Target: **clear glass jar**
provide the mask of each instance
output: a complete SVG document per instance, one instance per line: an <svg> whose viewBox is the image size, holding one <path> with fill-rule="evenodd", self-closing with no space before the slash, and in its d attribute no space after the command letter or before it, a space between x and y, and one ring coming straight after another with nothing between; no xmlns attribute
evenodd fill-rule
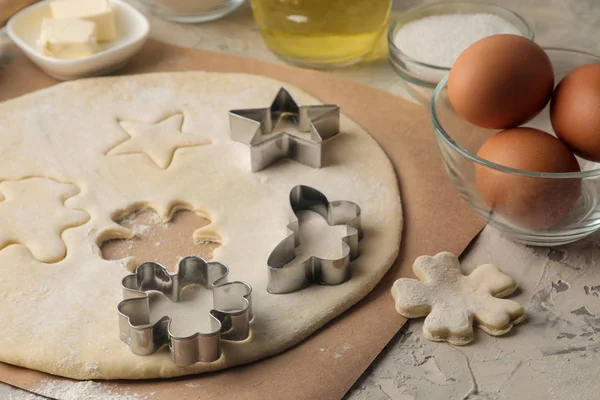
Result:
<svg viewBox="0 0 600 400"><path fill-rule="evenodd" d="M222 17L232 12L242 5L245 0L140 0L145 4L149 6L153 11L155 15L165 19L183 23L194 23L211 21Z"/></svg>
<svg viewBox="0 0 600 400"><path fill-rule="evenodd" d="M371 52L386 27L393 0L252 0L254 17L268 47L278 56L288 62L302 66L322 68L348 65L358 62Z"/></svg>

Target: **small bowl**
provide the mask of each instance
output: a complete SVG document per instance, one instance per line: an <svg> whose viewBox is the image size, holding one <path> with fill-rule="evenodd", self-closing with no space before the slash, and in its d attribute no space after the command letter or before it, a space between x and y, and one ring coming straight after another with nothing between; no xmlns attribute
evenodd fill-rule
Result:
<svg viewBox="0 0 600 400"><path fill-rule="evenodd" d="M214 0L208 1L155 0L141 0L141 2L148 6L152 10L153 14L164 19L180 23L200 23L212 21L223 17L235 11L243 4L245 0Z"/></svg>
<svg viewBox="0 0 600 400"><path fill-rule="evenodd" d="M499 131L476 127L458 116L451 105L447 95L447 77L444 77L435 90L430 105L430 113L440 154L447 171L459 192L475 211L489 223L504 232L506 236L518 242L531 245L550 246L566 244L580 239L592 233L600 228L600 164L579 158L581 172L567 173L540 173L504 167L481 158L476 155L482 144L491 136ZM476 185L475 166L491 169L498 175L507 174L520 177L529 184L542 184L550 189L550 193L557 193L573 183L577 186L581 185L581 193L577 202L566 218L556 226L538 230L523 228L494 212L485 202ZM569 72L581 65L600 61L600 57L590 54L573 50L554 48L545 48L554 68L556 85ZM554 135L549 116L549 105L537 117L525 126L538 128Z"/></svg>
<svg viewBox="0 0 600 400"><path fill-rule="evenodd" d="M12 40L25 54L28 58L49 75L60 80L71 80L110 73L124 66L129 59L141 49L149 34L149 22L145 16L124 1L120 0L109 0L115 14L118 37L113 41L100 44L101 50L88 57L77 59L60 59L48 56L41 51L38 44L42 20L52 16L48 1L43 1L26 8L13 16L9 21L7 27L8 35Z"/></svg>
<svg viewBox="0 0 600 400"><path fill-rule="evenodd" d="M388 42L390 61L392 66L399 76L406 82L408 90L413 97L424 105L428 105L435 88L442 78L448 74L452 65L435 65L416 59L405 53L404 49L398 48L394 41L396 34L402 27L411 22L428 17L441 15L456 14L491 14L502 18L513 25L523 36L534 40L534 31L527 21L518 14L506 8L490 4L473 2L444 2L424 5L410 9L405 12L392 23L388 31Z"/></svg>

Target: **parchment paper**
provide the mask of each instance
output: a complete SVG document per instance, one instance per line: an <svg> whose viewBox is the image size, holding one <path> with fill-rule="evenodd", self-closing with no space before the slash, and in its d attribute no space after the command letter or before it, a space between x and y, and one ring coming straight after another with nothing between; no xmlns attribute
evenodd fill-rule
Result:
<svg viewBox="0 0 600 400"><path fill-rule="evenodd" d="M412 263L417 256L447 250L459 255L484 225L460 197L443 169L426 109L385 92L318 72L212 52L180 48L149 40L142 52L119 74L129 74L163 71L197 70L250 73L269 76L298 86L326 103L339 103L342 111L372 134L390 158L399 176L404 212L404 230L399 258L380 284L363 300L301 344L277 356L262 361L212 374L169 380L103 382L111 391L137 393L152 400L167 399L337 399L343 396L406 321L395 312L389 289L394 280L402 276L412 276ZM56 80L45 75L27 60L22 57L0 73L0 101L56 84ZM43 379L53 379L48 375L0 363L0 380L28 390L35 390Z"/></svg>
<svg viewBox="0 0 600 400"><path fill-rule="evenodd" d="M0 27L6 24L9 18L16 13L27 6L33 4L39 0L0 0Z"/></svg>

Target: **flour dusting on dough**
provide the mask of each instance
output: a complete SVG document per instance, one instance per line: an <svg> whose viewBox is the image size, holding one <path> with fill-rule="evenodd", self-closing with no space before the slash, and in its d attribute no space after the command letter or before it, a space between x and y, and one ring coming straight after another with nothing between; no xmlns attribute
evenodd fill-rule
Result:
<svg viewBox="0 0 600 400"><path fill-rule="evenodd" d="M52 265L39 263L24 246L9 246L0 251L0 313L4 321L0 351L0 361L78 379L158 378L212 371L274 355L299 342L366 295L389 269L398 251L402 220L398 185L392 165L374 140L354 122L341 115L341 133L323 144L324 168L316 170L286 159L256 174L251 173L248 147L230 140L228 110L268 106L283 83L257 76L184 72L81 80L61 84L0 104L0 128L3 144L0 148L0 182L32 176L43 176L76 186L81 191L63 204L68 210L83 210L90 215L88 223L65 230L61 236L67 250L65 259ZM135 356L119 338L116 306L122 298L121 281L129 266L126 259L104 260L97 243L107 239L131 237L132 231L114 221L138 208L154 209L164 228L145 222L133 230L152 239L150 243L165 242L157 232L169 233L168 221L175 209L185 208L209 219L211 223L196 230L190 239L200 242L216 237L221 245L213 253L213 258L230 266L229 279L247 282L253 289L252 339L239 343L223 342L223 357L215 363L200 363L184 368L174 365L166 348L149 357ZM314 286L300 292L278 296L267 293L267 258L275 246L288 234L290 188L300 184L311 186L333 199L353 201L361 206L364 237L360 244L360 256L351 266L352 278L341 286ZM191 142L203 141L203 146L177 148L163 170L149 157L137 151L111 156L105 154L128 137L118 121L135 121L141 124L152 124L174 115L184 115L182 131L189 133ZM317 100L286 84L300 104L318 104Z"/></svg>

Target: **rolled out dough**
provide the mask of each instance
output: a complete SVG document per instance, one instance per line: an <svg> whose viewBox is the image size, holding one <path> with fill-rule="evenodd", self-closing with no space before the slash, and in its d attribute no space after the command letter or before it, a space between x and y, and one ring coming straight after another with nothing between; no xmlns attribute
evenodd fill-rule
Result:
<svg viewBox="0 0 600 400"><path fill-rule="evenodd" d="M212 371L274 355L299 342L366 295L390 267L398 252L402 220L398 184L392 165L375 141L355 123L342 115L340 134L324 143L324 168L315 170L287 159L258 173L250 173L249 148L229 139L228 110L268 106L282 83L259 76L186 72L92 79L66 83L0 104L0 212L5 204L4 182L14 186L33 177L68 185L71 196L58 202L55 192L36 187L39 204L51 204L47 218L31 218L36 202L15 200L13 217L22 232L33 233L0 250L0 361L76 379L128 379L168 377ZM223 342L223 356L217 362L178 368L170 359L167 348L149 357L135 356L119 338L116 306L122 297L120 281L132 266L126 260L110 261L102 259L98 245L106 239L131 236L131 232L113 221L139 207L153 207L165 221L179 208L189 208L213 222L193 234L196 241L217 238L223 245L214 252L214 259L230 265L229 281L241 280L252 286L254 315L251 338L241 343ZM349 200L361 205L364 237L360 244L361 255L352 265L352 278L346 284L330 287L314 285L296 293L275 296L266 292L268 255L286 235L290 214L289 189L298 184L314 186L332 200ZM89 214L89 221L57 233L66 246L66 256L55 263L38 262L30 250L43 251L47 245L36 231L64 228L53 223L52 214L71 210ZM301 104L319 104L316 100L300 90L287 86ZM175 144L155 145L163 133L177 139Z"/></svg>

